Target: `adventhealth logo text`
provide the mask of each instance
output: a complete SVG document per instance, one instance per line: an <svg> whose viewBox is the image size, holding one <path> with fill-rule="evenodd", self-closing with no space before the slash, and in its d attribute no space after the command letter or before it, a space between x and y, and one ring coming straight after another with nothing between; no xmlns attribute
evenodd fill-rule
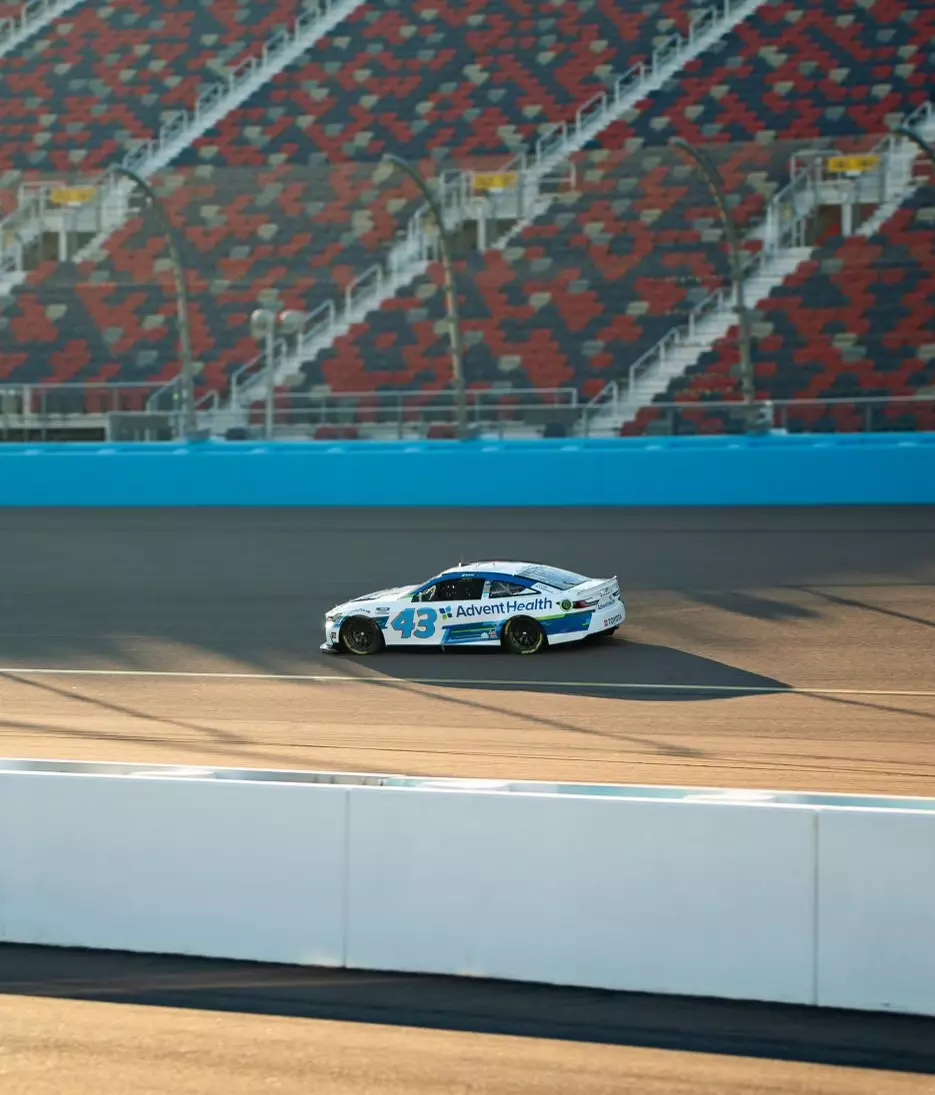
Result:
<svg viewBox="0 0 935 1095"><path fill-rule="evenodd" d="M531 600L500 600L478 604L458 605L455 614L458 618L467 617L498 616L520 612L534 612L548 610L554 606L551 599L547 597L539 597Z"/></svg>

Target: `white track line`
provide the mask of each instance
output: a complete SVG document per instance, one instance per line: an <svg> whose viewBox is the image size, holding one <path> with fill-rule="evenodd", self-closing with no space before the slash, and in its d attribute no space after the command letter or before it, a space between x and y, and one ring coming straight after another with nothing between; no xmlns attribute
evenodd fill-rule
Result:
<svg viewBox="0 0 935 1095"><path fill-rule="evenodd" d="M443 687L471 686L480 687L507 687L520 689L573 688L598 690L711 692L729 694L744 693L935 698L935 690L835 688L777 685L773 687L735 685L576 681L451 678L396 678L379 676L317 675L231 672L15 667L0 667L0 676L73 676L244 681L288 681L322 684L360 684L390 687L409 684Z"/></svg>

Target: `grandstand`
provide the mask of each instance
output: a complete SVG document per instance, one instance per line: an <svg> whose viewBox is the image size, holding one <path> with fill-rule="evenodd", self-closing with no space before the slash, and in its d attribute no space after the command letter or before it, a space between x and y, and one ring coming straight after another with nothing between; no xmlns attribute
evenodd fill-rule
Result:
<svg viewBox="0 0 935 1095"><path fill-rule="evenodd" d="M704 151L719 171L742 245L757 400L771 401L773 425L795 431L933 428L935 409L935 194L931 166L915 144L892 133L906 123L924 140L935 140L935 105L930 101L935 7L884 0L723 0L715 6L681 0L637 4L587 0L530 5L526 0L322 0L309 6L290 0L129 0L108 4L0 5L0 403L0 438L170 436L178 427L180 357L172 265L157 218L110 168L124 162L152 184L176 225L188 281L200 423L223 437L263 432L264 402L272 394L280 437L451 436L454 426L451 355L437 236L416 186L382 159L390 153L412 161L438 189L455 249L469 418L480 433L532 435L740 430L737 326L722 224L705 177L671 139L681 137ZM249 324L256 306L296 309L308 316L305 333L277 344L272 375Z"/></svg>

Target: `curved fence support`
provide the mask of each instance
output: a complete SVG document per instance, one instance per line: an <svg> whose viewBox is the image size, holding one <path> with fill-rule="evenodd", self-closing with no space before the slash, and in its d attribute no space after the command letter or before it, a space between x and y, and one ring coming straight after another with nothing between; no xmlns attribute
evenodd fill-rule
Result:
<svg viewBox="0 0 935 1095"><path fill-rule="evenodd" d="M115 173L128 179L133 185L144 193L155 211L168 244L175 281L181 363L182 435L189 439L193 438L197 431L194 389L194 366L192 346L187 277L177 233L166 208L153 188L145 179L129 168L120 166L114 168Z"/></svg>
<svg viewBox="0 0 935 1095"><path fill-rule="evenodd" d="M729 255L734 294L739 322L738 340L740 355L741 388L745 403L751 406L755 400L755 382L753 372L751 348L750 318L745 299L743 269L740 246L736 226L728 208L722 178L716 166L706 153L680 138L675 138L671 143L691 158L702 171L717 205L724 229Z"/></svg>

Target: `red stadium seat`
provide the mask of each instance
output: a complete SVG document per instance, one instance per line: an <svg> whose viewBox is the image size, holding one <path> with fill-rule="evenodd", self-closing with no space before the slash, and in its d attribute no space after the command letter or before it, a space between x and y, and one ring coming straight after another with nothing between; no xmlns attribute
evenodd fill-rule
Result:
<svg viewBox="0 0 935 1095"><path fill-rule="evenodd" d="M932 421L930 406L882 408L887 397L916 395L935 385L935 185L920 189L875 236L838 240L821 249L815 258L780 287L760 306L760 327L770 331L754 345L758 396L776 400L829 399L882 401L873 410L860 403L845 403L824 409L796 408L788 412L787 423L790 430L823 428L850 432L866 429L870 412L875 430L894 422L897 429ZM731 337L720 340L685 376L672 383L656 402L690 402L712 393L721 398L736 398L736 382L728 372L736 355ZM666 413L649 407L625 433L642 433Z"/></svg>

